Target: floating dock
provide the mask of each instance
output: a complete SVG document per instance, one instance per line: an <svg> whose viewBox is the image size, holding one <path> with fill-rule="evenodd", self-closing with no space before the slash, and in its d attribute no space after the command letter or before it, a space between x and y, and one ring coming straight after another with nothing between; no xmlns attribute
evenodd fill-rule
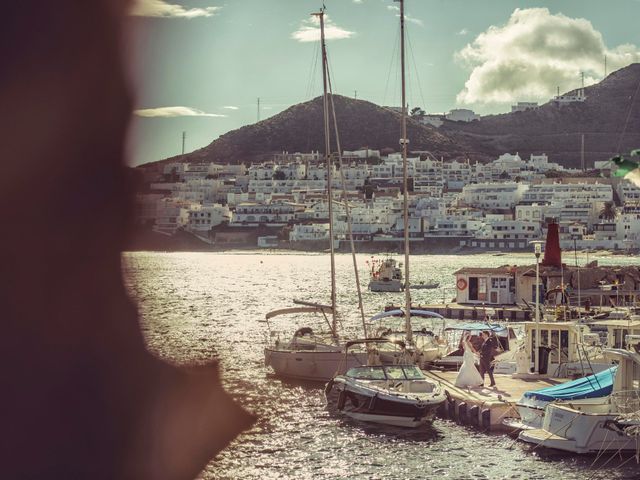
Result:
<svg viewBox="0 0 640 480"><path fill-rule="evenodd" d="M548 378L526 379L514 378L510 375L494 374L497 388L482 387L462 388L454 386L458 371L436 371L432 370L423 372L429 379L439 382L447 395L447 400L438 411L438 416L455 421L460 424L474 426L486 431L509 431L502 423L504 418L518 417L515 405L525 392L551 386L562 382L563 380ZM490 382L486 377L486 383Z"/></svg>
<svg viewBox="0 0 640 480"><path fill-rule="evenodd" d="M435 312L447 318L461 320L482 320L485 318L487 311L491 311L492 320L509 321L530 321L533 317L533 312L522 308L516 305L507 306L499 305L488 305L484 307L480 305L465 305L452 302L450 303L426 304L414 305L414 308L422 309Z"/></svg>

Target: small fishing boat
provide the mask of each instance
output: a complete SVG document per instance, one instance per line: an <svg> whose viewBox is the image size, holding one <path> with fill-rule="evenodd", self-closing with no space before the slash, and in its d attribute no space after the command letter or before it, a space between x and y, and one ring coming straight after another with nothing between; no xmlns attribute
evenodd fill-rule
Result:
<svg viewBox="0 0 640 480"><path fill-rule="evenodd" d="M398 264L395 259L389 257L382 259L373 259L368 263L370 266L370 281L368 287L373 292L401 292L404 288L402 270L401 271L402 263Z"/></svg>
<svg viewBox="0 0 640 480"><path fill-rule="evenodd" d="M347 342L344 355L349 355L349 349L355 346L366 346L370 352L368 364L351 368L344 374L335 376L326 386L325 393L328 404L335 406L338 411L356 420L393 426L415 428L432 421L439 406L445 401L446 397L440 385L428 379L415 364L401 362L394 365L381 365L376 360L375 351L372 346L380 344L394 344L404 350L403 342L372 338Z"/></svg>

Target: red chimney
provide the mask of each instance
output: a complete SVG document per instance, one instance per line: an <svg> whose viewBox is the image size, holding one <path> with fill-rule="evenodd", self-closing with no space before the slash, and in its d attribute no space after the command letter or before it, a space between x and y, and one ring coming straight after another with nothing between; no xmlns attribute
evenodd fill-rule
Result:
<svg viewBox="0 0 640 480"><path fill-rule="evenodd" d="M543 266L551 266L559 268L561 267L561 251L559 241L559 225L553 220L548 225L548 229L543 260L541 264Z"/></svg>

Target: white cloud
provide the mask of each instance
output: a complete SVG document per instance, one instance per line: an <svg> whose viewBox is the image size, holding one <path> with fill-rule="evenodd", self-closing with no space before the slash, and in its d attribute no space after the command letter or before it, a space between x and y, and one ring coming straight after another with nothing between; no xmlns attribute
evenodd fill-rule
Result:
<svg viewBox="0 0 640 480"><path fill-rule="evenodd" d="M300 42L311 42L320 40L320 19L316 16L312 16L311 18L303 20L299 28L291 34L291 38ZM327 14L325 13L324 17L325 31L325 37L327 40L338 39L344 39L352 37L355 33L344 29L334 24Z"/></svg>
<svg viewBox="0 0 640 480"><path fill-rule="evenodd" d="M164 107L144 109L135 110L134 114L141 117L155 118L160 117L166 118L173 117L195 116L196 117L226 117L226 115L207 113L194 108L182 106L172 106L170 107Z"/></svg>
<svg viewBox="0 0 640 480"><path fill-rule="evenodd" d="M406 10L405 13L405 21L411 22L420 26L423 26L423 21L417 18L407 15ZM396 12L396 17L400 17L399 10L400 12L400 7L396 5L387 5L387 9Z"/></svg>
<svg viewBox="0 0 640 480"><path fill-rule="evenodd" d="M135 0L132 7L130 14L135 16L154 17L168 18L175 17L185 18L210 17L216 14L223 7L215 6L196 8L187 8L181 5L168 3L164 0Z"/></svg>
<svg viewBox="0 0 640 480"><path fill-rule="evenodd" d="M457 34L461 36L464 36L468 34L470 32L465 28L464 28L460 30Z"/></svg>
<svg viewBox="0 0 640 480"><path fill-rule="evenodd" d="M564 92L580 87L580 72L584 72L586 85L602 79L604 67L604 56L607 56L608 71L612 71L640 60L640 49L634 45L626 44L611 49L607 48L600 32L586 19L568 17L562 14L551 14L547 8L515 9L505 25L490 27L455 55L458 59L471 68L471 72L463 90L457 96L458 102L466 104L502 104L520 100L546 100L555 93L557 86Z"/></svg>
<svg viewBox="0 0 640 480"><path fill-rule="evenodd" d="M229 106L225 106L221 107L224 109L231 110L237 110L240 108L236 106L232 106L230 105Z"/></svg>

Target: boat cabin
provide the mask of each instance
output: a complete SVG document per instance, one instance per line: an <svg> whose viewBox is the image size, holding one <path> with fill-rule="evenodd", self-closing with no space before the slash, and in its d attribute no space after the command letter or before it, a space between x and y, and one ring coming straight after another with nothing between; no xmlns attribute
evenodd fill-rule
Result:
<svg viewBox="0 0 640 480"><path fill-rule="evenodd" d="M620 319L604 320L593 323L592 325L599 327L605 327L607 331L607 338L606 345L610 348L626 348L627 346L625 339L630 335L640 335L640 317L634 316L636 318L626 319Z"/></svg>
<svg viewBox="0 0 640 480"><path fill-rule="evenodd" d="M591 363L586 359L594 357L594 353L585 346L589 343L585 339L591 331L587 325L570 322L543 321L539 322L523 322L526 340L524 354L517 357L517 374L534 373L535 363L535 357L538 351L536 347L536 328L540 329L540 346L542 350L540 356L539 373L555 377L568 377L594 373L601 370L600 364Z"/></svg>

